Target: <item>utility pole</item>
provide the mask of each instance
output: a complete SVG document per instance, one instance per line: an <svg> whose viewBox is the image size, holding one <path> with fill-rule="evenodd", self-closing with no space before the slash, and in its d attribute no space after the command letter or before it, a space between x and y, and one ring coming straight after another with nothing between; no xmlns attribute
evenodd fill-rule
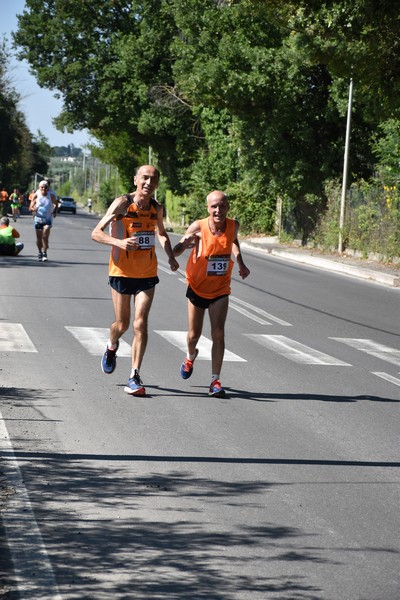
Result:
<svg viewBox="0 0 400 600"><path fill-rule="evenodd" d="M351 77L349 88L349 94L347 120L345 146L344 161L343 174L342 189L340 211L339 231L338 252L340 255L343 251L343 233L345 213L346 194L347 192L348 171L349 149L350 143L351 121L353 91L353 80Z"/></svg>

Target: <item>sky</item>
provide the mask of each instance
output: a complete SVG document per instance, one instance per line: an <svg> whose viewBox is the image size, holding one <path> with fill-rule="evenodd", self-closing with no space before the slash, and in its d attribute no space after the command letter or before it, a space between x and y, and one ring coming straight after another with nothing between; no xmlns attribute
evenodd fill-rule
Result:
<svg viewBox="0 0 400 600"><path fill-rule="evenodd" d="M39 129L43 133L51 146L67 146L72 144L76 147L82 147L91 141L87 131L77 131L72 134L64 134L56 129L51 121L62 111L62 100L54 99L54 92L48 89L41 88L37 85L36 80L29 72L28 65L25 61L19 61L14 57L10 62L10 75L12 86L21 94L21 100L18 108L24 113L28 127L33 135L37 135ZM12 41L11 32L17 30L17 15L22 14L25 4L25 0L0 0L0 36L7 36L9 48Z"/></svg>

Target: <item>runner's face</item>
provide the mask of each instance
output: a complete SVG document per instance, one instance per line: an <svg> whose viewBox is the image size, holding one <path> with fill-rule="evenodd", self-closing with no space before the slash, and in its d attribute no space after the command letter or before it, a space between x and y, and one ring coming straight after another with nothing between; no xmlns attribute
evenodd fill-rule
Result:
<svg viewBox="0 0 400 600"><path fill-rule="evenodd" d="M158 173L156 169L152 167L141 167L138 172L134 179L134 182L137 189L137 193L143 197L150 198L154 192L157 188L159 183L159 177Z"/></svg>
<svg viewBox="0 0 400 600"><path fill-rule="evenodd" d="M223 222L226 218L229 208L229 204L225 196L211 196L208 201L207 206L210 217L217 223Z"/></svg>

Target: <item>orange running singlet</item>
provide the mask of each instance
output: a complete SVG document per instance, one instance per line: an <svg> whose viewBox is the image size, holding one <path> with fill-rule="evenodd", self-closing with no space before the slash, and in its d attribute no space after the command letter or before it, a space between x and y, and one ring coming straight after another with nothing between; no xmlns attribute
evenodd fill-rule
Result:
<svg viewBox="0 0 400 600"><path fill-rule="evenodd" d="M140 210L134 202L130 205L126 214L122 219L114 221L110 224L110 235L115 238L122 239L129 237L136 237L139 244L139 249L135 251L126 251L114 246L112 247L109 264L109 276L136 278L147 278L157 276L157 259L155 251L155 241L157 218L157 203L152 199L149 211Z"/></svg>
<svg viewBox="0 0 400 600"><path fill-rule="evenodd" d="M231 294L231 275L234 262L231 257L232 247L235 231L235 220L226 218L226 231L219 237L214 236L209 229L208 218L197 221L200 228L201 238L198 249L195 247L189 257L186 269L186 275L187 281L194 292L199 296L208 299L212 299L222 295Z"/></svg>

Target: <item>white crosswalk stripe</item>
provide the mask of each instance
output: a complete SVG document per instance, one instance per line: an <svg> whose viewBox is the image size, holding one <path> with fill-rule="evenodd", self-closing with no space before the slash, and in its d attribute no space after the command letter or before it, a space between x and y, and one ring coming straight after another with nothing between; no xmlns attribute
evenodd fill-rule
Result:
<svg viewBox="0 0 400 600"><path fill-rule="evenodd" d="M321 352L283 335L243 334L248 338L267 349L276 353L291 361L306 365L347 366L353 366L339 359ZM0 323L0 352L38 352L21 323ZM91 355L100 356L104 353L109 334L109 328L84 327L64 326L72 335ZM331 337L330 339L347 345L358 351L366 353L395 365L400 365L400 351L373 341L369 339L339 338ZM159 335L182 352L185 353L187 348L186 341L187 331L153 330ZM199 352L197 360L211 360L212 341L204 336L201 336L198 345ZM390 374L379 371L371 371L372 374L388 382L400 387L400 379ZM131 345L121 339L118 351L118 357L131 358ZM224 358L225 362L247 362L246 359L227 349Z"/></svg>
<svg viewBox="0 0 400 600"><path fill-rule="evenodd" d="M18 323L0 323L0 351L5 352L15 351L36 353L37 350L22 325Z"/></svg>
<svg viewBox="0 0 400 600"><path fill-rule="evenodd" d="M82 327L64 326L89 353L95 356L103 356L109 336L109 328ZM131 357L131 345L126 343L123 339L119 339L118 357Z"/></svg>
<svg viewBox="0 0 400 600"><path fill-rule="evenodd" d="M390 375L384 372L373 372L371 373L385 380L398 386L400 386L400 379Z"/></svg>
<svg viewBox="0 0 400 600"><path fill-rule="evenodd" d="M312 365L328 365L351 366L350 364L328 355L313 349L296 341L281 335L249 334L244 334L249 338L266 348L275 352L296 363Z"/></svg>
<svg viewBox="0 0 400 600"><path fill-rule="evenodd" d="M187 350L187 331L167 331L155 330L156 333L178 348L185 354ZM204 336L201 336L197 345L199 352L196 360L211 360L211 352L212 342ZM224 356L224 362L247 362L245 359L226 349Z"/></svg>
<svg viewBox="0 0 400 600"><path fill-rule="evenodd" d="M392 364L400 366L400 350L395 349L373 341L369 339L341 338L331 337L330 339L334 340L347 345L360 351L369 354Z"/></svg>

